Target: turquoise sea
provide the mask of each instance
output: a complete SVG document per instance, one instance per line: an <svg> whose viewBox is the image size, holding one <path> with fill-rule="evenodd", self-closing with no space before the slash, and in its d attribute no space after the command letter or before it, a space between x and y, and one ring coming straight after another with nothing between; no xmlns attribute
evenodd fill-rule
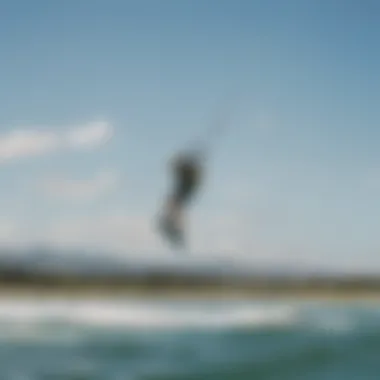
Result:
<svg viewBox="0 0 380 380"><path fill-rule="evenodd" d="M122 380L257 380L261 379L292 380L380 380L380 303L352 302L348 303L292 301L261 301L173 300L169 301L140 299L64 299L0 298L0 380L62 380L67 379Z"/></svg>

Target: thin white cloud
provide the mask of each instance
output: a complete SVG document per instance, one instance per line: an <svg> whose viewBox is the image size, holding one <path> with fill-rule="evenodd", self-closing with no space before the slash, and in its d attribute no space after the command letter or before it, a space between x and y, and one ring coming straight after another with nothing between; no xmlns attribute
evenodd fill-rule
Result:
<svg viewBox="0 0 380 380"><path fill-rule="evenodd" d="M78 149L85 148L94 148L104 144L112 137L113 133L112 127L109 122L103 121L99 121L86 124L73 129L67 133L66 138L67 143L69 147L78 148Z"/></svg>
<svg viewBox="0 0 380 380"><path fill-rule="evenodd" d="M92 201L110 192L116 188L119 182L120 177L118 172L113 170L102 170L95 174L92 178L80 179L76 179L60 177L55 177L43 180L42 187L45 193L52 197L65 200L69 200Z"/></svg>
<svg viewBox="0 0 380 380"><path fill-rule="evenodd" d="M14 130L5 135L0 136L0 160L4 162L10 160L23 157L32 156L43 155L58 149L60 145L59 136L53 132L33 130Z"/></svg>
<svg viewBox="0 0 380 380"><path fill-rule="evenodd" d="M22 158L45 155L60 150L96 148L108 142L113 137L113 129L111 123L104 121L96 121L78 125L72 129L64 128L63 132L55 128L17 128L8 132L0 137L0 162L7 162L18 158Z"/></svg>

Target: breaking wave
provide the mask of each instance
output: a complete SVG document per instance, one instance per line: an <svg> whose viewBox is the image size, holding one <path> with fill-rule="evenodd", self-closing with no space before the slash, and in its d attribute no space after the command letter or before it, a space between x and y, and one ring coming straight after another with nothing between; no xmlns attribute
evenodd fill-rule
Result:
<svg viewBox="0 0 380 380"><path fill-rule="evenodd" d="M303 328L309 330L313 329L342 332L354 329L359 318L346 310L334 310L318 307L318 311L305 305L274 302L270 303L238 302L208 302L204 303L193 301L172 302L112 300L60 300L56 299L40 300L28 299L0 299L0 338L38 339L58 338L70 341L77 339L90 331L114 330L120 332L166 331L203 330L233 330L242 329L247 330ZM375 318L378 320L379 312Z"/></svg>
<svg viewBox="0 0 380 380"><path fill-rule="evenodd" d="M75 327L103 329L113 329L129 331L144 330L205 329L258 328L268 326L277 327L291 325L295 322L296 314L294 309L285 305L269 305L265 306L244 304L238 305L231 305L227 303L208 305L170 302L156 303L142 302L85 300L79 301L17 299L17 300L1 299L0 304L0 337L2 331L8 331L14 327L19 333L39 326L62 327Z"/></svg>

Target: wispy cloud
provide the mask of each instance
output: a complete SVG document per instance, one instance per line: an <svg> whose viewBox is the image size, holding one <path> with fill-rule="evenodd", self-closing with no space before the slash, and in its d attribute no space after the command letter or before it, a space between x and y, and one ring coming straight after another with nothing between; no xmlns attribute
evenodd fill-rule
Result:
<svg viewBox="0 0 380 380"><path fill-rule="evenodd" d="M96 148L108 142L113 134L113 129L111 123L104 121L95 121L75 126L72 128L64 128L63 132L59 131L55 128L16 128L0 136L0 162L7 162L16 159L28 157L45 155L60 150Z"/></svg>
<svg viewBox="0 0 380 380"><path fill-rule="evenodd" d="M104 144L112 137L113 133L113 129L111 125L107 122L103 121L99 121L86 124L73 129L68 132L66 136L66 142L69 147L78 148L78 149L85 148L94 148Z"/></svg>
<svg viewBox="0 0 380 380"><path fill-rule="evenodd" d="M40 184L45 194L58 199L69 200L92 201L110 192L116 188L119 182L120 177L118 172L114 170L101 170L95 174L92 178L76 179L59 176L46 179L42 181L42 185Z"/></svg>
<svg viewBox="0 0 380 380"><path fill-rule="evenodd" d="M0 160L4 162L10 160L23 157L42 155L57 150L60 145L60 140L58 135L53 132L48 131L28 130L22 129L12 131L7 134L0 137Z"/></svg>

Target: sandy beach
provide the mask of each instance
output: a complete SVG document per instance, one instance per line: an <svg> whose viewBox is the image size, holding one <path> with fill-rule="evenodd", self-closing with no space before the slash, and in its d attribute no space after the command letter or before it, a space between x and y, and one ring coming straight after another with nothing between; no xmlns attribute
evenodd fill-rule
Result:
<svg viewBox="0 0 380 380"><path fill-rule="evenodd" d="M282 299L340 301L364 301L368 300L380 302L380 290L364 289L353 290L343 289L304 289L300 288L294 289L257 289L251 288L247 289L221 288L216 287L184 288L150 288L135 286L121 286L117 287L109 286L61 286L57 287L37 286L13 286L0 286L0 298L23 298L27 297L36 298L59 298L82 299L124 297L129 298L188 299L224 299L228 300L237 299Z"/></svg>

